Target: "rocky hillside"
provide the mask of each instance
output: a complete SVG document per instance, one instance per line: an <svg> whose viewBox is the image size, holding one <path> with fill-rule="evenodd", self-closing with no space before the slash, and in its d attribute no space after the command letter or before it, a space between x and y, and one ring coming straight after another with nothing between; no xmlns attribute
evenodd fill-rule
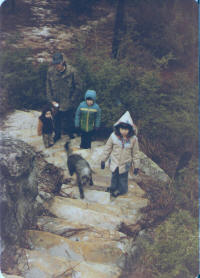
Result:
<svg viewBox="0 0 200 278"><path fill-rule="evenodd" d="M108 51L111 51L111 40L113 33L113 31L115 8L103 2L95 8L91 17L83 16L78 17L68 8L69 2L64 0L52 1L45 0L41 1L24 0L20 0L16 5L15 13L10 13L8 8L3 6L1 8L1 30L0 34L1 38L1 47L4 48L9 39L9 46L19 49L20 48L30 48L33 52L34 60L39 62L50 61L52 54L56 51L61 51L65 53L67 57L73 58L74 54L74 50L78 42L85 41L89 52L90 50L89 44L90 45L97 50L100 45L108 46Z"/></svg>
<svg viewBox="0 0 200 278"><path fill-rule="evenodd" d="M110 170L100 170L100 157L104 142L92 142L92 150L79 150L80 137L72 140L72 150L79 153L88 160L95 173L93 176L94 180L94 186L85 189L85 200L80 199L75 177L70 178L66 165L67 159L64 144L69 139L65 136L49 149L44 149L41 137L36 135L36 129L39 112L35 111L16 111L5 120L1 135L3 139L2 148L10 142L16 145L19 153L24 153L20 146L27 143L32 146L29 160L33 162L33 154L36 162L41 165L37 181L38 189L32 197L40 207L40 213L35 212L36 220L34 225L27 227L22 225L23 245L17 240L18 246L13 259L15 266L11 268L5 258L2 262L2 268L8 274L20 274L20 277L55 277L69 277L100 278L119 277L129 255L134 252L134 239L119 229L122 225L129 227L137 223L143 216L139 209L146 207L149 203L148 199L144 197L145 193L130 176L129 181L129 193L117 198L110 198L110 193L104 192L110 181ZM141 152L141 170L144 175L149 176L154 175L155 179L165 183L169 181L167 176L159 167L143 154ZM28 163L24 156L16 155L12 148L5 147L10 154L8 162L4 167L18 169L22 172L21 163L28 168ZM14 194L16 198L20 198L20 207L16 208L17 212L27 211L27 206L17 194L17 183ZM55 185L62 175L62 182L59 193ZM44 161L38 160L37 155L43 155ZM23 186L28 189L28 185L24 179ZM2 154L1 159L1 165L5 160ZM16 180L17 174L16 170L13 175ZM8 218L6 227L10 229ZM4 254L8 248L5 243ZM46 160L46 165L42 164ZM60 172L55 172L56 168Z"/></svg>

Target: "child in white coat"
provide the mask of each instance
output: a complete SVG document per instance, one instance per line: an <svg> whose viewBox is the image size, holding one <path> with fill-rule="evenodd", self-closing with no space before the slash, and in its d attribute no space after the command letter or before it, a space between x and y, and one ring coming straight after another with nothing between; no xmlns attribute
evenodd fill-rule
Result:
<svg viewBox="0 0 200 278"><path fill-rule="evenodd" d="M128 192L128 173L132 165L134 168L134 174L137 175L139 170L139 152L138 139L136 135L136 128L133 122L129 112L127 111L114 125L114 132L110 136L106 144L102 155L101 164L101 169L105 169L105 163L109 157L109 167L112 172L111 185L107 189L113 197L117 197L118 195L122 195Z"/></svg>

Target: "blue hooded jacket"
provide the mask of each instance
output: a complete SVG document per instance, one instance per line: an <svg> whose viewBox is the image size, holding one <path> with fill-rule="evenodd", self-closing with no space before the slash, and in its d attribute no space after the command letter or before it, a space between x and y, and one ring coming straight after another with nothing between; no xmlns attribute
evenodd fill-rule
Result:
<svg viewBox="0 0 200 278"><path fill-rule="evenodd" d="M85 101L81 102L79 106L76 111L75 120L75 127L79 127L82 130L86 132L88 132L94 130L95 128L99 128L101 119L101 110L99 106L96 102L96 92L93 90L87 90L85 94ZM94 102L93 105L89 106L87 104L86 100L87 98L91 98Z"/></svg>

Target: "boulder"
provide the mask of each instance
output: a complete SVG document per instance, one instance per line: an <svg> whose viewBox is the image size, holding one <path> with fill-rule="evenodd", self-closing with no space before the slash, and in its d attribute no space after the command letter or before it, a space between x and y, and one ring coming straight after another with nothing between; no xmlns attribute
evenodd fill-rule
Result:
<svg viewBox="0 0 200 278"><path fill-rule="evenodd" d="M165 219L174 208L174 191L172 181L168 175L155 163L143 153L140 151L140 170L138 175L132 175L132 180L137 183L144 192L146 192L145 197L149 199L149 201L146 207L141 208L142 215L141 216L136 224L127 225L123 222L119 230L124 233L131 236L135 237L141 230L146 229L154 225L159 223Z"/></svg>
<svg viewBox="0 0 200 278"><path fill-rule="evenodd" d="M154 162L142 152L140 152L140 169L145 176L150 177L156 181L164 184L170 182L170 178L169 177L165 172L163 169L162 169Z"/></svg>
<svg viewBox="0 0 200 278"><path fill-rule="evenodd" d="M62 171L61 171L53 165L46 162L41 155L36 153L30 145L20 140L9 137L3 136L0 141L0 177L1 187L0 191L1 197L0 202L1 216L1 250L2 252L6 244L11 244L20 243L22 231L31 225L33 225L35 217L43 206L43 202L52 198L53 194L51 193L58 190L60 181L62 180ZM41 202L37 202L39 197Z"/></svg>
<svg viewBox="0 0 200 278"><path fill-rule="evenodd" d="M151 206L153 206L155 210L157 204L161 205L162 206L158 208L163 208L171 204L172 200L172 196L170 196L172 192L171 189L171 184L172 182L169 176L155 163L143 153L140 153L140 171L138 175L136 176L133 175L133 180L146 192L148 197L151 202Z"/></svg>
<svg viewBox="0 0 200 278"><path fill-rule="evenodd" d="M1 216L1 234L3 243L8 244L18 243L20 242L22 230L33 222L34 217L36 213L36 209L35 202L38 192L37 173L35 165L35 153L31 147L25 143L19 140L4 137L0 141L0 177L1 187L0 191L1 197L0 204Z"/></svg>

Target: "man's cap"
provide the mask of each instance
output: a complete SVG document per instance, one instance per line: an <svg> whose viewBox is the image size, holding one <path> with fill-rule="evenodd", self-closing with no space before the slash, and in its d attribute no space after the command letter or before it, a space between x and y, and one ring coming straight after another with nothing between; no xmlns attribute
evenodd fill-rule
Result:
<svg viewBox="0 0 200 278"><path fill-rule="evenodd" d="M63 62L63 55L62 54L58 52L59 53L55 53L53 56L52 62L54 65L59 64Z"/></svg>

